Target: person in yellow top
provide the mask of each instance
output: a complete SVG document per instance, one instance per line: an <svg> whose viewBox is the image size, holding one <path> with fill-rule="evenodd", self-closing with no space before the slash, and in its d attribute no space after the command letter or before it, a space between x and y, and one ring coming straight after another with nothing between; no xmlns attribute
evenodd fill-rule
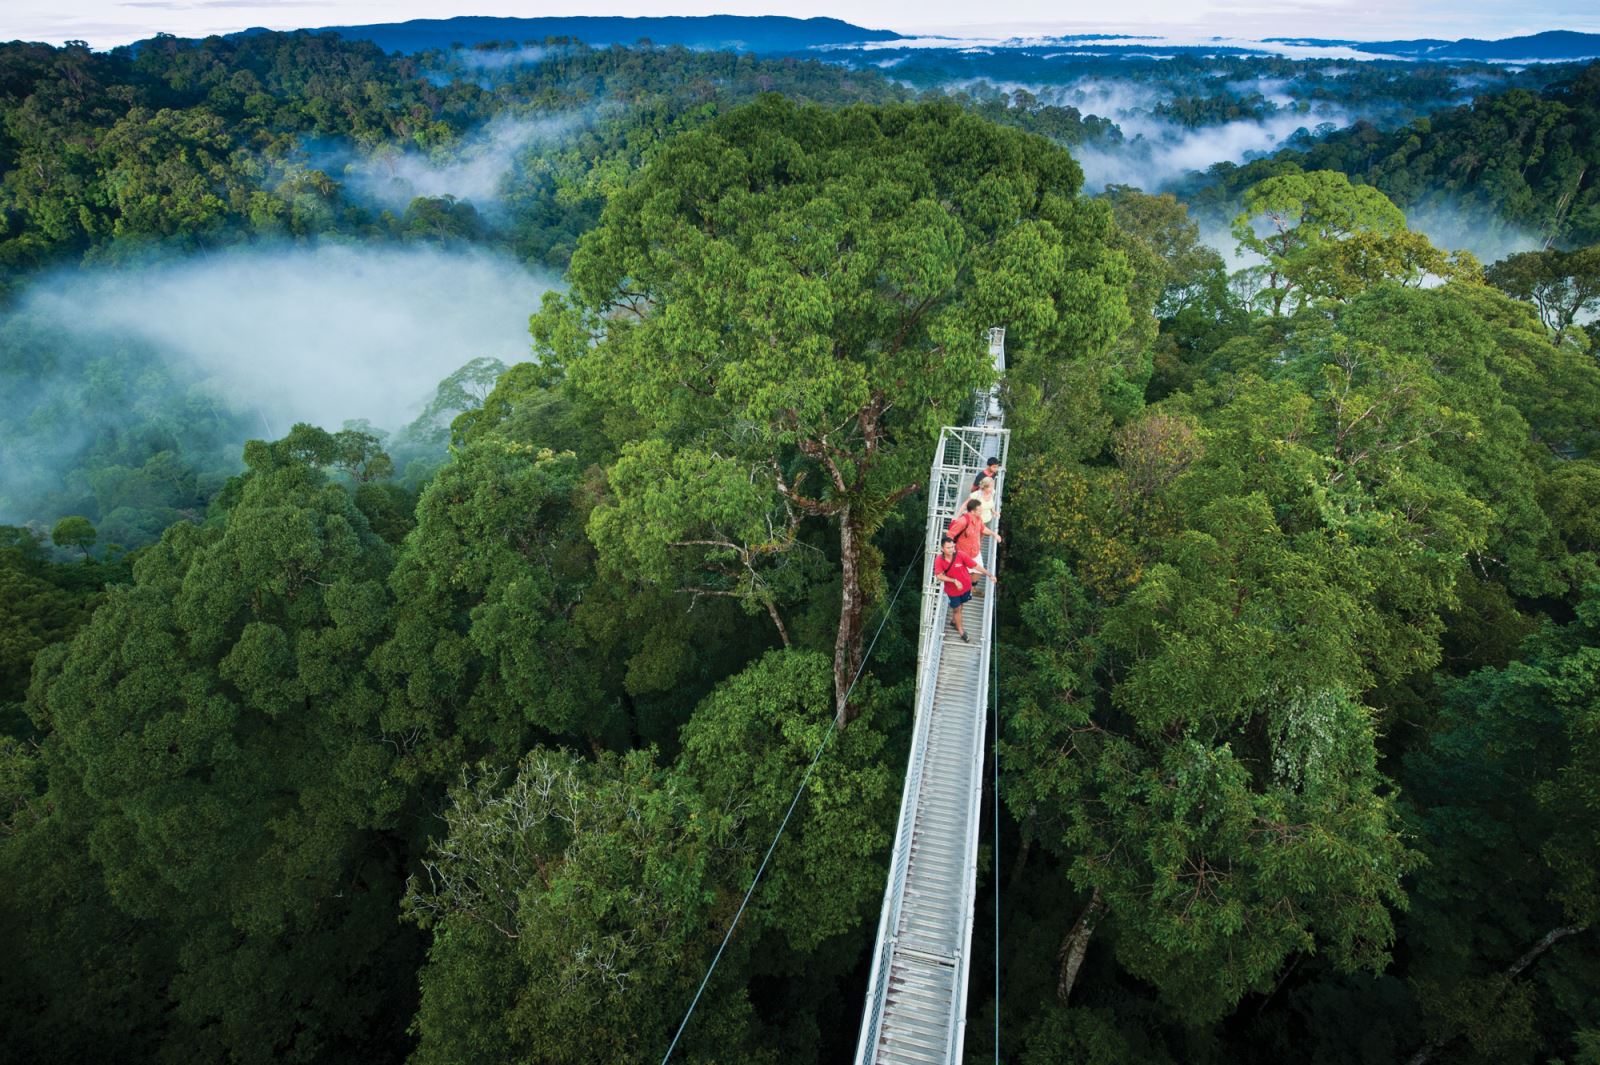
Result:
<svg viewBox="0 0 1600 1065"><path fill-rule="evenodd" d="M971 493L969 500L978 500L983 525L986 531L992 530L995 524L996 510L994 498L994 479L990 476L985 476L979 481L977 489ZM996 533L997 542L1001 539Z"/></svg>

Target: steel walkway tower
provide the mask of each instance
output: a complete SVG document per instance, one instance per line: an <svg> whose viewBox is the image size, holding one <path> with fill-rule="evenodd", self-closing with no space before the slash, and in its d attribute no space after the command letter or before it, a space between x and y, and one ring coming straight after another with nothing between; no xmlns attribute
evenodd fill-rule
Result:
<svg viewBox="0 0 1600 1065"><path fill-rule="evenodd" d="M946 527L969 496L974 476L989 456L1007 460L1008 437L999 400L998 379L1004 368L1004 329L995 328L988 334L997 383L975 396L975 416L969 425L943 428L930 473L923 596L914 731L856 1059L857 1065L961 1062L973 921L991 653L993 648L995 599L986 580L977 585L963 620L973 641L965 644L947 624L948 600L930 572ZM994 541L984 539L983 564L993 570ZM994 493L998 512L1005 474L1002 470Z"/></svg>

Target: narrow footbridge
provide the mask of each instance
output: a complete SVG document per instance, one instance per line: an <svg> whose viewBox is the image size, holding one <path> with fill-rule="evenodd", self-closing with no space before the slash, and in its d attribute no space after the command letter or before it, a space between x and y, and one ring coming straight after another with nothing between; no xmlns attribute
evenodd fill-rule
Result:
<svg viewBox="0 0 1600 1065"><path fill-rule="evenodd" d="M969 497L974 477L990 455L1006 461L1008 440L996 386L975 396L975 416L969 425L944 428L934 455L930 479L914 732L855 1062L859 1065L961 1062L973 922L988 699L995 626L995 596L988 580L979 581L963 616L972 643L963 643L947 623L948 603L930 570L947 526ZM990 330L990 346L997 377L1004 369L1004 329ZM985 537L982 564L993 570L996 544ZM996 483L995 499L998 510L1004 482L1003 470Z"/></svg>

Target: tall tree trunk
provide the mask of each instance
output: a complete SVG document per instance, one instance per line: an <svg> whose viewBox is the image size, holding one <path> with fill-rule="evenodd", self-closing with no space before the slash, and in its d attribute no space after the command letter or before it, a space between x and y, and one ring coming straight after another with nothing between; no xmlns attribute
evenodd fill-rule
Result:
<svg viewBox="0 0 1600 1065"><path fill-rule="evenodd" d="M764 600L765 607L780 636L783 646L786 650L792 647L791 640L786 627L774 603L769 600Z"/></svg>
<svg viewBox="0 0 1600 1065"><path fill-rule="evenodd" d="M1547 933L1501 974L1501 983L1490 999L1489 1006L1494 1006L1517 977L1535 961L1561 939L1587 931L1588 925L1558 926ZM1439 1050L1453 1042L1459 1036L1453 1033L1438 1037L1426 1044L1408 1061L1407 1065L1426 1065Z"/></svg>
<svg viewBox="0 0 1600 1065"><path fill-rule="evenodd" d="M1030 824L1023 824L1022 841L1014 860L1008 882L1013 883L1019 882L1031 852L1033 841L1029 830Z"/></svg>
<svg viewBox="0 0 1600 1065"><path fill-rule="evenodd" d="M858 715L848 705L847 694L862 660L864 603L862 585L862 564L867 535L855 506L848 506L839 514L842 585L840 616L835 648L834 667L837 724L841 729Z"/></svg>
<svg viewBox="0 0 1600 1065"><path fill-rule="evenodd" d="M1058 951L1059 969L1057 994L1061 1004L1066 1005L1084 959L1103 904L1100 888L1096 888L1091 898L1062 942Z"/></svg>

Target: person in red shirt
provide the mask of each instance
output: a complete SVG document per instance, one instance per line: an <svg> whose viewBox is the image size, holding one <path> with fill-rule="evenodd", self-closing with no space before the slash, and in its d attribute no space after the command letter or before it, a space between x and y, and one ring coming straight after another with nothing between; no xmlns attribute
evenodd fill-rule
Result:
<svg viewBox="0 0 1600 1065"><path fill-rule="evenodd" d="M965 642L971 642L963 627L962 606L972 598L972 571L988 576L992 587L997 583L993 575L978 563L976 559L957 550L956 540L946 535L942 541L940 557L934 561L934 574L943 584L944 590L948 597L952 621L960 638Z"/></svg>
<svg viewBox="0 0 1600 1065"><path fill-rule="evenodd" d="M946 535L954 539L959 552L973 558L980 557L982 535L995 535L997 544L1003 539L999 535L985 525L981 513L982 503L980 499L973 498L966 501L963 511L953 519L947 528Z"/></svg>

